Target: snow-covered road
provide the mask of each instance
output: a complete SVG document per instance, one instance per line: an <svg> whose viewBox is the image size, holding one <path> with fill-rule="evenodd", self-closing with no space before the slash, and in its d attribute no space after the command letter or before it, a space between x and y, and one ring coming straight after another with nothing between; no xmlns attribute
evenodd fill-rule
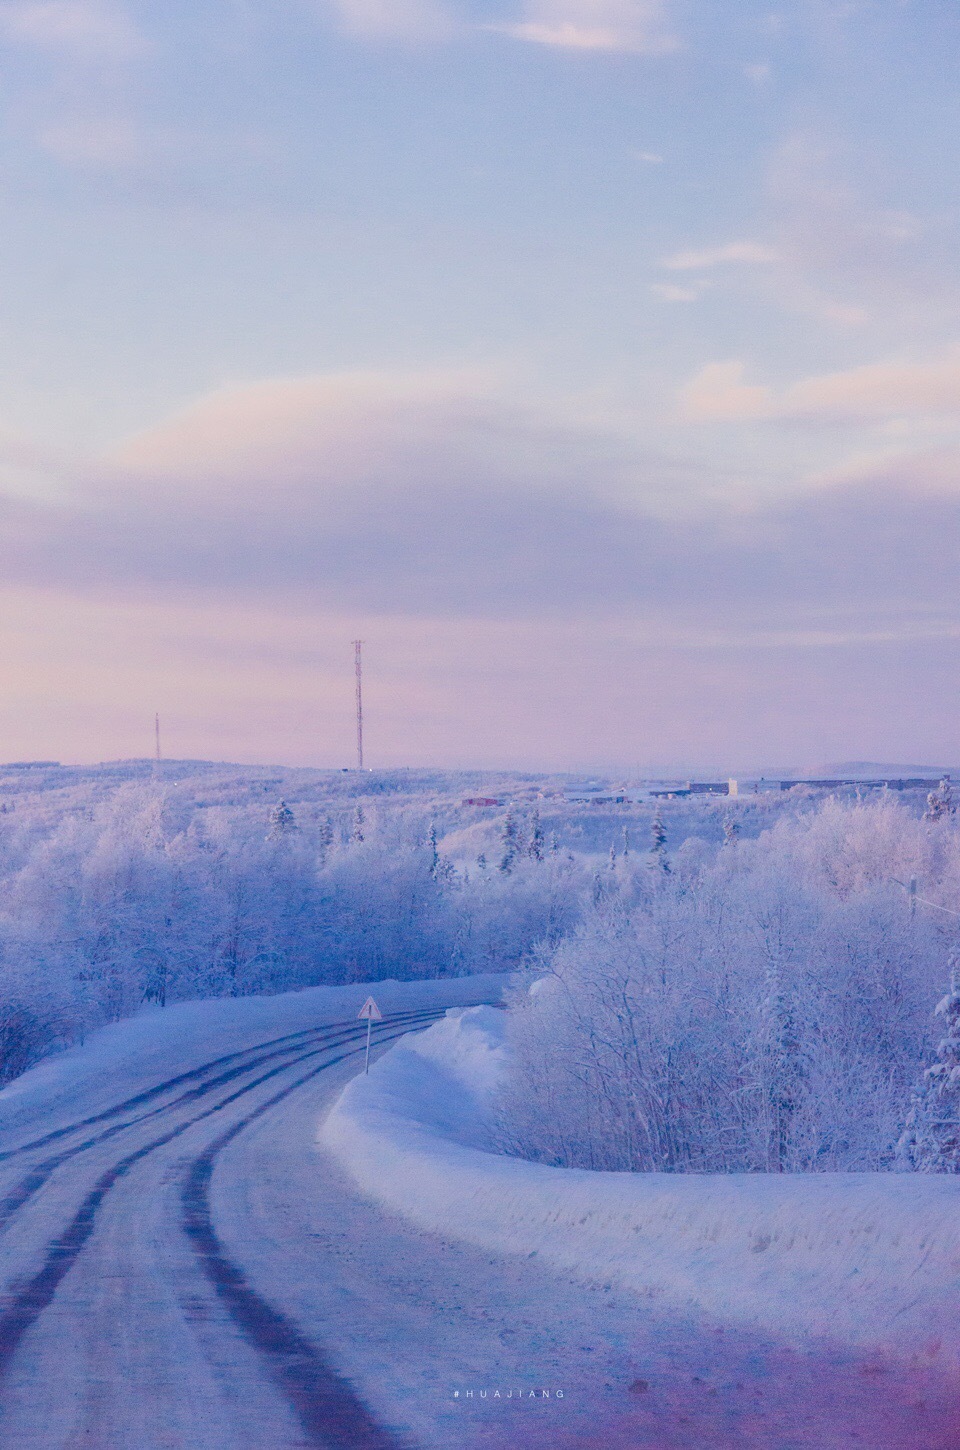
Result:
<svg viewBox="0 0 960 1450"><path fill-rule="evenodd" d="M195 1004L118 1026L27 1075L0 1096L0 1447L17 1450L286 1450L290 1447L382 1447L386 1450L575 1450L716 1450L895 1445L905 1450L948 1450L955 1445L952 1392L932 1375L895 1380L881 1362L824 1360L670 1313L599 1284L591 1287L530 1260L492 1254L416 1230L360 1197L316 1144L317 1123L361 1063L363 1027L354 1020L366 988L326 990L244 1002ZM453 1004L495 997L498 983L475 981L376 988L388 1016L377 1032L389 1040Z"/></svg>

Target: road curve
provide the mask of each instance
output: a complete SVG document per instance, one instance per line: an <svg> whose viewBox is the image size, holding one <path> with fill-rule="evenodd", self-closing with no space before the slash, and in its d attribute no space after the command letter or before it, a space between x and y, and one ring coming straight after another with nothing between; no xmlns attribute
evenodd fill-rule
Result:
<svg viewBox="0 0 960 1450"><path fill-rule="evenodd" d="M328 1364L319 1343L251 1286L219 1240L210 1201L210 1186L220 1153L251 1124L280 1110L291 1097L324 1073L340 1083L354 1071L365 1045L366 1025L348 1021L286 1034L173 1074L94 1113L3 1149L0 1219L4 1289L0 1297L0 1446L12 1450L85 1445L112 1450L181 1445L202 1447L305 1446L342 1450L400 1450L401 1440L376 1420L351 1385ZM439 1008L390 1014L374 1029L374 1044L383 1044L440 1016ZM183 1340L203 1301L203 1356ZM183 1432L183 1390L193 1380L204 1386L190 1408L191 1430ZM179 1191L164 1195L164 1221L155 1223L151 1189L158 1181ZM124 1315L136 1325L138 1374L130 1380L131 1347L124 1331ZM51 1385L60 1385L56 1406L45 1405ZM141 1239L144 1219L153 1225L149 1244ZM210 1313L210 1296L222 1312Z"/></svg>
<svg viewBox="0 0 960 1450"><path fill-rule="evenodd" d="M0 1097L0 1450L517 1450L929 1450L958 1450L958 1390L922 1368L912 1372L816 1346L793 1348L664 1309L655 1301L546 1271L535 1258L499 1257L419 1232L361 1197L314 1141L321 1115L360 1065L366 1029L339 988L281 998L192 1004L111 1029L78 1053L51 1060ZM374 1032L378 1047L439 1015L438 1000L464 1005L482 990L467 979L458 984L383 984L391 1011Z"/></svg>

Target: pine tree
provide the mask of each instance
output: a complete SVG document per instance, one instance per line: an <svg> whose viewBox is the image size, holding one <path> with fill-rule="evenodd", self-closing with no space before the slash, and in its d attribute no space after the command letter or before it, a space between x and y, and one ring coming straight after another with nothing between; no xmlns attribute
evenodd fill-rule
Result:
<svg viewBox="0 0 960 1450"><path fill-rule="evenodd" d="M608 864L611 871L615 871L617 866L617 855L615 843L611 843L609 850Z"/></svg>
<svg viewBox="0 0 960 1450"><path fill-rule="evenodd" d="M901 1154L916 1171L960 1174L960 961L955 954L951 959L950 989L936 1007L935 1016L943 1018L946 1031L937 1048L937 1060L925 1071L922 1084L915 1098L899 1148Z"/></svg>
<svg viewBox="0 0 960 1450"><path fill-rule="evenodd" d="M651 844L650 853L654 867L665 874L670 873L670 865L666 850L667 837L661 814L658 808L651 822Z"/></svg>
<svg viewBox="0 0 960 1450"><path fill-rule="evenodd" d="M362 807L358 804L355 809L353 822L352 841L357 844L363 843L365 839L365 817Z"/></svg>
<svg viewBox="0 0 960 1450"><path fill-rule="evenodd" d="M624 826L622 829L622 854L625 860L630 856L630 844L628 827Z"/></svg>
<svg viewBox="0 0 960 1450"><path fill-rule="evenodd" d="M280 800L270 813L268 839L277 840L296 830L297 826L295 815L285 801Z"/></svg>
<svg viewBox="0 0 960 1450"><path fill-rule="evenodd" d="M431 877L437 878L440 865L440 860L437 831L435 823L431 822L428 835L429 869Z"/></svg>
<svg viewBox="0 0 960 1450"><path fill-rule="evenodd" d="M544 859L545 836L540 819L539 812L535 810L532 817L530 838L527 850L530 857L534 860L540 862Z"/></svg>
<svg viewBox="0 0 960 1450"><path fill-rule="evenodd" d="M477 866L482 871L486 870L487 865L487 861L485 853L480 852L477 857Z"/></svg>
<svg viewBox="0 0 960 1450"><path fill-rule="evenodd" d="M937 790L928 794L927 801L927 808L924 814L924 820L936 820L953 813L952 786L949 776L942 778Z"/></svg>
<svg viewBox="0 0 960 1450"><path fill-rule="evenodd" d="M511 872L515 863L518 852L518 834L516 820L512 810L508 810L504 820L503 828L501 837L502 851L499 869L507 875Z"/></svg>
<svg viewBox="0 0 960 1450"><path fill-rule="evenodd" d="M326 865L333 844L334 836L333 825L329 817L322 817L318 827L318 861L321 868Z"/></svg>
<svg viewBox="0 0 960 1450"><path fill-rule="evenodd" d="M560 848L559 838L556 832L552 832L550 837L549 844L549 852L551 855L555 855L559 854Z"/></svg>

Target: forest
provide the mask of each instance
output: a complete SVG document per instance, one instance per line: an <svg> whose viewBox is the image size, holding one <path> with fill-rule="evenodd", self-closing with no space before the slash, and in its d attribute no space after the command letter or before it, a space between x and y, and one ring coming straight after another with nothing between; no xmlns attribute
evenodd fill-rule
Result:
<svg viewBox="0 0 960 1450"><path fill-rule="evenodd" d="M953 966L960 887L960 836L948 791L924 802L791 792L772 802L671 802L589 819L529 781L480 814L460 809L456 780L355 793L335 784L274 794L275 781L167 780L141 772L138 778L81 780L66 791L10 794L0 805L0 1083L106 1022L192 998L278 992L320 984L517 971L510 993L510 1071L498 1107L500 1149L546 1163L606 1170L689 1172L780 1172L956 1169L960 1083L960 1001Z"/></svg>

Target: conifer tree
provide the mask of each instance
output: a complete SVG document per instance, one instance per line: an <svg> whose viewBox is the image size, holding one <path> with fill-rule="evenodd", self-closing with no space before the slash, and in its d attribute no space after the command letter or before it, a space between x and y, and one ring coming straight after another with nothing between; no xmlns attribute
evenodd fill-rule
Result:
<svg viewBox="0 0 960 1450"><path fill-rule="evenodd" d="M927 808L924 814L924 819L929 821L938 820L954 812L954 806L952 796L952 785L949 777L944 777L940 782L937 790L928 794L927 799Z"/></svg>
<svg viewBox="0 0 960 1450"><path fill-rule="evenodd" d="M325 816L321 820L318 827L318 861L321 868L326 865L333 844L334 836L333 825L329 817Z"/></svg>
<svg viewBox="0 0 960 1450"><path fill-rule="evenodd" d="M899 1145L900 1153L916 1171L960 1174L960 962L956 954L951 959L950 989L935 1008L935 1015L943 1019L945 1034L937 1046L937 1060L925 1071L922 1084L915 1097L905 1131Z"/></svg>
<svg viewBox="0 0 960 1450"><path fill-rule="evenodd" d="M670 871L670 865L666 850L667 836L659 807L655 813L651 823L651 844L650 851L652 863L657 870L667 875Z"/></svg>
<svg viewBox="0 0 960 1450"><path fill-rule="evenodd" d="M352 841L357 844L363 843L365 839L365 816L362 807L358 804L355 809L353 822Z"/></svg>
<svg viewBox="0 0 960 1450"><path fill-rule="evenodd" d="M294 813L284 800L280 800L272 810L270 815L268 839L276 840L298 829Z"/></svg>
<svg viewBox="0 0 960 1450"><path fill-rule="evenodd" d="M440 857L438 847L438 839L436 826L434 822L431 822L428 835L429 869L431 877L437 878L440 865Z"/></svg>
<svg viewBox="0 0 960 1450"><path fill-rule="evenodd" d="M510 808L505 816L501 838L502 851L499 869L505 874L509 874L513 869L518 853L518 834L516 820L513 812Z"/></svg>
<svg viewBox="0 0 960 1450"><path fill-rule="evenodd" d="M539 862L544 859L545 836L540 819L539 812L534 810L531 822L531 830L528 848L528 855L534 860Z"/></svg>

